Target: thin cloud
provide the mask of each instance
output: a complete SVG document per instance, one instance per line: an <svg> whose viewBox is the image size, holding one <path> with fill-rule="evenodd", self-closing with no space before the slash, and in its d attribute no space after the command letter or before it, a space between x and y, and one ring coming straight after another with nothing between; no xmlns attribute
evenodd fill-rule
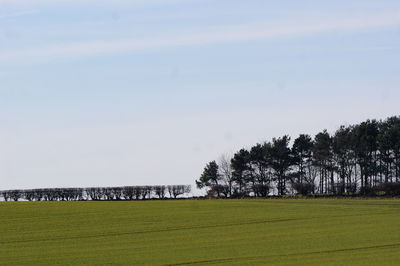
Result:
<svg viewBox="0 0 400 266"><path fill-rule="evenodd" d="M51 6L62 4L73 5L102 4L106 4L113 5L118 4L141 5L165 4L179 3L188 2L188 0L115 0L111 1L105 0L0 0L0 5L8 5L12 6L23 5L53 5ZM196 0L190 0L195 2Z"/></svg>
<svg viewBox="0 0 400 266"><path fill-rule="evenodd" d="M45 47L27 49L4 52L0 52L0 63L9 62L36 60L43 61L65 58L73 58L91 56L97 56L128 53L159 49L165 49L173 47L205 45L245 41L252 41L285 38L292 38L304 36L335 32L366 30L376 28L396 26L400 26L400 19L399 12L392 12L388 13L375 15L363 15L330 19L326 18L302 19L286 22L264 22L249 24L235 25L224 27L215 27L192 33L179 34L172 36L166 36L157 38L83 42L56 45Z"/></svg>
<svg viewBox="0 0 400 266"><path fill-rule="evenodd" d="M33 10L24 10L10 13L6 14L0 14L0 19L4 19L11 18L20 17L40 13L40 10L36 9L31 9Z"/></svg>

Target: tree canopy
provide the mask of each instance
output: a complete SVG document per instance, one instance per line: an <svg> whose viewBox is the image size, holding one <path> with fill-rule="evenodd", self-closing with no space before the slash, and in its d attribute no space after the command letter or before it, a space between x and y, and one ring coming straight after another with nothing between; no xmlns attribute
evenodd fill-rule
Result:
<svg viewBox="0 0 400 266"><path fill-rule="evenodd" d="M256 197L271 195L300 194L363 195L376 193L387 194L396 194L400 183L400 117L395 116L382 120L367 120L356 125L340 126L333 134L324 129L313 137L307 134L301 134L291 142L291 136L285 135L262 143L258 143L248 149L242 148L231 156L229 168L226 164L228 160L224 160L224 174L218 174L219 165L214 161L207 165L200 179L199 188L207 187L216 192L216 196L221 196L220 191L227 191L222 195L234 197L252 196ZM225 170L230 168L230 174Z"/></svg>

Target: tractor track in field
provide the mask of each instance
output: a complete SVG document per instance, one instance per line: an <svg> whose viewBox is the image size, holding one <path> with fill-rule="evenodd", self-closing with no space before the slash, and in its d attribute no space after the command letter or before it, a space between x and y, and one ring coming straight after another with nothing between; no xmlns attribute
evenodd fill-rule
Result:
<svg viewBox="0 0 400 266"><path fill-rule="evenodd" d="M58 237L60 238L35 239L18 240L6 241L0 242L0 245L6 244L23 243L36 242L51 241L66 240L81 239L85 239L103 237L110 237L127 235L131 235L153 233L158 233L167 232L188 230L213 228L233 226L252 225L257 224L274 223L291 221L302 220L297 218L290 218L286 219L279 219L258 221L244 222L240 223L220 224L215 225L195 226L191 226L174 228L170 228L155 230L149 230L129 232L115 233L108 233L92 235L84 236Z"/></svg>
<svg viewBox="0 0 400 266"><path fill-rule="evenodd" d="M265 259L274 257L278 257L285 256L283 257L297 256L308 255L327 254L340 252L353 251L365 250L374 249L389 248L396 247L400 247L400 243L396 243L392 244L378 245L364 247L346 248L341 249L323 250L319 251L305 252L285 254L268 255L237 257L224 258L216 259L204 260L185 262L168 264L164 264L166 265L173 266L186 265L214 264L227 263L239 260L240 261L247 260L251 261L252 260Z"/></svg>
<svg viewBox="0 0 400 266"><path fill-rule="evenodd" d="M0 241L0 245L3 245L19 243L44 242L51 241L69 240L80 239L85 239L105 237L112 237L128 235L137 235L151 233L158 233L178 231L189 230L214 228L234 226L252 225L259 224L277 223L282 222L299 221L310 220L325 217L303 217L301 218L294 218L274 219L253 221L236 223L219 224L199 226L185 226L173 228L167 228L155 230L148 230L128 232L114 233L103 233L91 235L83 236L78 236L60 237L41 239L30 239L18 240L4 241ZM365 214L353 214L351 215L330 216L329 218L337 218L353 216L362 216Z"/></svg>

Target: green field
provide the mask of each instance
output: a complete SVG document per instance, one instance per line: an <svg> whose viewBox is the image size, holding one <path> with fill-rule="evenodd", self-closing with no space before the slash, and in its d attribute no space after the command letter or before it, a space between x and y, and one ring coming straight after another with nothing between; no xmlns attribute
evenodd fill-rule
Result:
<svg viewBox="0 0 400 266"><path fill-rule="evenodd" d="M305 265L318 264L347 265L351 264L368 265L400 265L400 200L383 200L287 199L261 200L252 199L248 200L198 200L107 202L0 202L0 264L26 265L41 264L134 264L160 265L213 264L256 265L260 264Z"/></svg>

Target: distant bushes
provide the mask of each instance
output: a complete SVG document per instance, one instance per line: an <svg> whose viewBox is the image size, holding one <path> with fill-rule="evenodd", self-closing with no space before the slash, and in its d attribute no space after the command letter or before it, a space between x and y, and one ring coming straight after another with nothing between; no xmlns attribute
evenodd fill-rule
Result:
<svg viewBox="0 0 400 266"><path fill-rule="evenodd" d="M79 188L57 188L17 190L10 190L0 191L0 195L4 201L16 201L20 200L33 201L70 201L91 200L98 201L103 200L107 201L120 200L133 200L156 199L177 198L182 195L190 193L191 189L191 185L158 185L156 186L136 186L114 187L101 187Z"/></svg>
<svg viewBox="0 0 400 266"><path fill-rule="evenodd" d="M373 188L373 191L372 191L374 195L383 196L400 196L400 182L395 182L391 183L384 183L380 184Z"/></svg>
<svg viewBox="0 0 400 266"><path fill-rule="evenodd" d="M311 183L293 183L292 185L293 189L298 193L296 194L305 195L309 195L314 193L315 189L315 185Z"/></svg>

